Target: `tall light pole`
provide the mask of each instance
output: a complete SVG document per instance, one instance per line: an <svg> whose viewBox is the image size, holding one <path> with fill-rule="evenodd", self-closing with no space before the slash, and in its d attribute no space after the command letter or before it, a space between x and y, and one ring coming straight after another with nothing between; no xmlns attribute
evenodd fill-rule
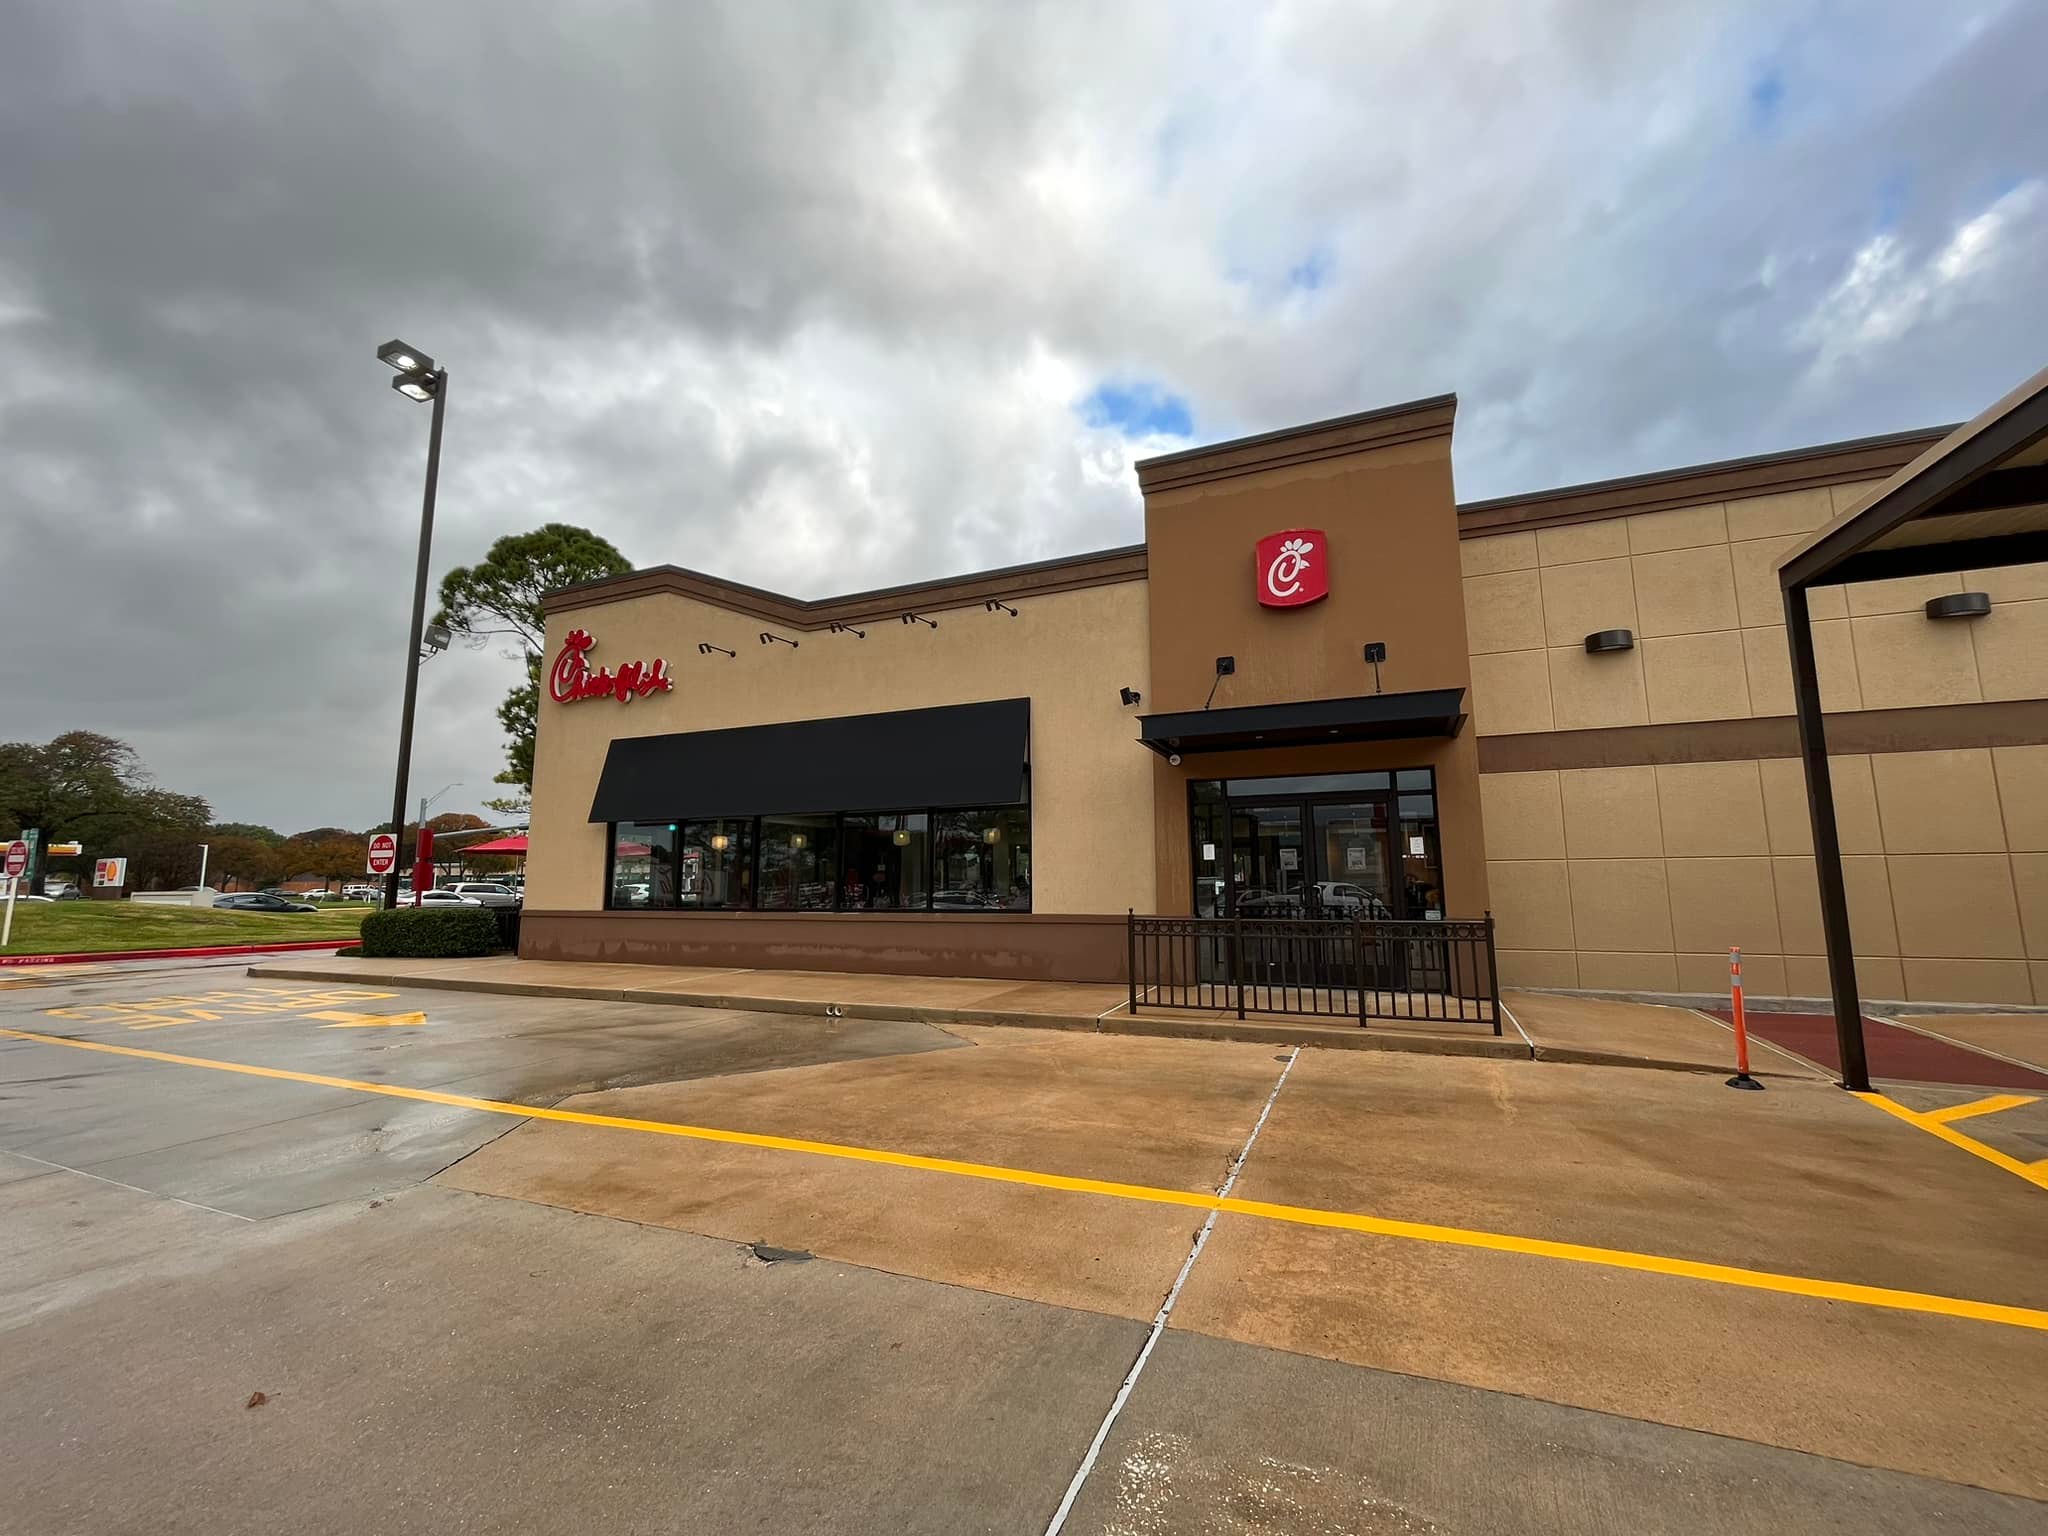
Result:
<svg viewBox="0 0 2048 1536"><path fill-rule="evenodd" d="M415 402L431 402L432 410L404 688L391 825L396 839L402 840L423 631L433 523L447 383L447 370L437 368L432 358L401 341L395 339L379 348L377 356L399 373L391 387ZM385 908L398 906L399 862L396 858L386 878Z"/></svg>

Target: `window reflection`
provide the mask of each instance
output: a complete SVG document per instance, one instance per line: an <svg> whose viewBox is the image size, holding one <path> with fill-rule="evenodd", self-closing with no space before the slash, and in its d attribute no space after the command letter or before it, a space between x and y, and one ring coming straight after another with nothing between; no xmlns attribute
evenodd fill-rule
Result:
<svg viewBox="0 0 2048 1536"><path fill-rule="evenodd" d="M765 817L761 819L759 842L759 880L755 903L763 910L831 910L834 904L838 854L837 818L824 815Z"/></svg>
<svg viewBox="0 0 2048 1536"><path fill-rule="evenodd" d="M1028 810L1021 806L948 811L935 813L933 838L934 860L932 908L939 911L1030 910L1030 831Z"/></svg>
<svg viewBox="0 0 2048 1536"><path fill-rule="evenodd" d="M928 814L920 813L848 813L842 817L842 851L841 906L847 910L888 911L921 910L927 906Z"/></svg>
<svg viewBox="0 0 2048 1536"><path fill-rule="evenodd" d="M613 826L612 875L609 906L616 909L659 908L675 907L677 901L675 849L678 829L675 823L622 823Z"/></svg>

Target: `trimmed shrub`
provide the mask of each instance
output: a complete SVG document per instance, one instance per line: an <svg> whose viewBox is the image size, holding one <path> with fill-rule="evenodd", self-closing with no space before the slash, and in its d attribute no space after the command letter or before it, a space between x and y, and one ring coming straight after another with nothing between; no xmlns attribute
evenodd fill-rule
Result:
<svg viewBox="0 0 2048 1536"><path fill-rule="evenodd" d="M399 957L414 958L483 956L500 949L499 925L490 908L449 906L376 911L365 916L361 926L362 954L366 957Z"/></svg>

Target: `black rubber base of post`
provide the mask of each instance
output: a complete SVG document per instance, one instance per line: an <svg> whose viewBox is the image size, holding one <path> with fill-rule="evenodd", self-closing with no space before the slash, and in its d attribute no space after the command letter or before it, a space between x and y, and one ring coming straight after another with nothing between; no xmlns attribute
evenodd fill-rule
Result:
<svg viewBox="0 0 2048 1536"><path fill-rule="evenodd" d="M1744 1090L1763 1091L1766 1086L1746 1073L1741 1073L1727 1080L1726 1086Z"/></svg>

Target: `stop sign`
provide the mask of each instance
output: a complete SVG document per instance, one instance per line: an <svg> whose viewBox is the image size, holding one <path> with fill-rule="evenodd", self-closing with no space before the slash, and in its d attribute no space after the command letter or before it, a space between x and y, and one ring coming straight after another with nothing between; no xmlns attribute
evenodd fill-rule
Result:
<svg viewBox="0 0 2048 1536"><path fill-rule="evenodd" d="M395 866L397 858L397 844L395 836L388 834L375 834L369 839L367 869L371 875L387 875Z"/></svg>
<svg viewBox="0 0 2048 1536"><path fill-rule="evenodd" d="M30 856L29 846L25 841L15 840L7 846L4 864L5 873L10 879L17 878L25 874L28 868Z"/></svg>

